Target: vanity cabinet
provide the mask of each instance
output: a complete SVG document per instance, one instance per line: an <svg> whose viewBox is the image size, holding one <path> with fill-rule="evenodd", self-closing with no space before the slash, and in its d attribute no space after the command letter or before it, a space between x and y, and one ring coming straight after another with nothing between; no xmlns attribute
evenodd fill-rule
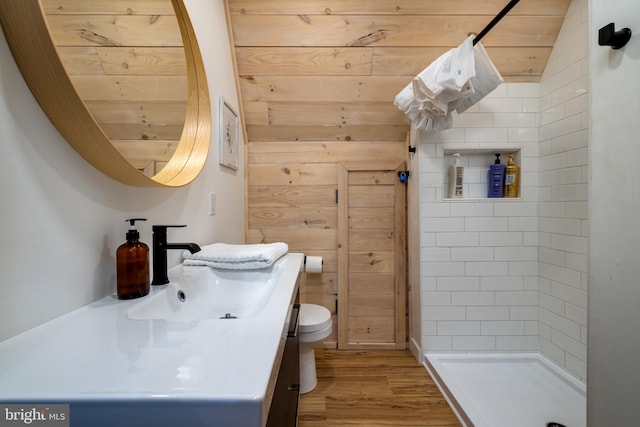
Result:
<svg viewBox="0 0 640 427"><path fill-rule="evenodd" d="M298 329L300 305L298 291L291 312L286 341L273 395L266 426L269 427L293 427L297 426L300 379L299 354L299 344Z"/></svg>

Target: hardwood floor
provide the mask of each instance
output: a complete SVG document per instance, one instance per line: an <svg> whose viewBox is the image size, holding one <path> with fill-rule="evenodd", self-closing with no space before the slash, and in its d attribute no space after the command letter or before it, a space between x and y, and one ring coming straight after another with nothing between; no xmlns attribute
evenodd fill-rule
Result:
<svg viewBox="0 0 640 427"><path fill-rule="evenodd" d="M311 392L301 396L299 411L299 427L337 427L341 426L392 427L409 426L416 427L431 426L460 426L459 422L424 367L420 365L409 351L390 351L338 350L316 349L316 366L319 385Z"/></svg>

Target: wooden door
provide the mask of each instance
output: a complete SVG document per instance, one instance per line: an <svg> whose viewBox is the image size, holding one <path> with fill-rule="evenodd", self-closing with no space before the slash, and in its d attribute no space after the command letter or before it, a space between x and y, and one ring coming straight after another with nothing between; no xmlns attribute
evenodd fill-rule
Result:
<svg viewBox="0 0 640 427"><path fill-rule="evenodd" d="M399 179L398 172L404 169L405 164L344 164L339 168L338 227L338 349L372 348L385 349L405 349L407 324L406 305L406 187Z"/></svg>

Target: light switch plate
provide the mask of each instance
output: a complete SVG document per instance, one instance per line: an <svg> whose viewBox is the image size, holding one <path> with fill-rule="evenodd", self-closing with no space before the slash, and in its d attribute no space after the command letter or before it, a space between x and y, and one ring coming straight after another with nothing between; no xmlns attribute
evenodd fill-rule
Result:
<svg viewBox="0 0 640 427"><path fill-rule="evenodd" d="M216 214L216 194L214 193L209 193L209 215L212 216Z"/></svg>

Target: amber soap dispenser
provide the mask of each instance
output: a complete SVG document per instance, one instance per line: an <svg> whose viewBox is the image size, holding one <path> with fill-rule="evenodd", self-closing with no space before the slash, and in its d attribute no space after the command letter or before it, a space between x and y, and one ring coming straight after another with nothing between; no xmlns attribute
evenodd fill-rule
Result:
<svg viewBox="0 0 640 427"><path fill-rule="evenodd" d="M117 262L117 295L119 299L131 299L141 297L147 295L150 290L149 257L149 247L144 243L139 241L139 233L135 225L135 221L147 221L143 218L133 218L125 221L130 223L130 227L126 235L127 241L118 247L116 254Z"/></svg>

